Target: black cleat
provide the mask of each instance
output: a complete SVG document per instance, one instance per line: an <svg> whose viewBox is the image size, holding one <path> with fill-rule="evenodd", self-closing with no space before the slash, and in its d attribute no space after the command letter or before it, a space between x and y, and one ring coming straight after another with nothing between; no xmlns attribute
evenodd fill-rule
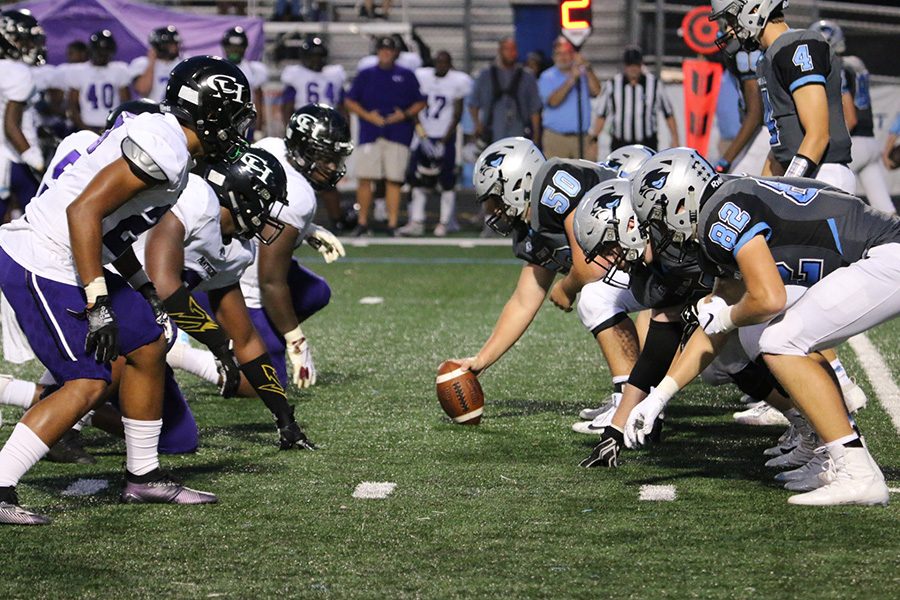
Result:
<svg viewBox="0 0 900 600"><path fill-rule="evenodd" d="M608 432L613 428L609 427L603 433L600 441L591 452L590 456L581 461L580 466L587 468L597 467L618 468L618 458L621 447L621 442ZM615 432L621 437L621 432Z"/></svg>
<svg viewBox="0 0 900 600"><path fill-rule="evenodd" d="M294 448L301 450L317 450L316 446L309 440L296 422L293 421L285 426L279 428L279 432L280 438L279 442L280 450L288 450Z"/></svg>
<svg viewBox="0 0 900 600"><path fill-rule="evenodd" d="M46 456L47 460L52 462L76 464L94 464L98 461L84 449L80 432L70 428L61 438L57 443L52 446Z"/></svg>

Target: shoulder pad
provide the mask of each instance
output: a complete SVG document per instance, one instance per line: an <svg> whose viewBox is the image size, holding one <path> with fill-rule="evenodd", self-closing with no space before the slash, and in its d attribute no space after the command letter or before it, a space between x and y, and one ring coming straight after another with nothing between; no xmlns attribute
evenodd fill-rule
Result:
<svg viewBox="0 0 900 600"><path fill-rule="evenodd" d="M134 174L143 181L151 185L165 183L169 180L165 174L150 155L145 152L136 142L129 137L125 137L122 142L121 147L123 157L126 161Z"/></svg>

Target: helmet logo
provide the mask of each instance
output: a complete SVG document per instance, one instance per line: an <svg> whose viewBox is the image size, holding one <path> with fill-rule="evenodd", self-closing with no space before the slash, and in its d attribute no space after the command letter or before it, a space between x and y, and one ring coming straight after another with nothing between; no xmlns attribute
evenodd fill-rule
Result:
<svg viewBox="0 0 900 600"><path fill-rule="evenodd" d="M488 166L495 168L499 168L503 161L504 155L498 152L490 155L486 157L484 163Z"/></svg>
<svg viewBox="0 0 900 600"><path fill-rule="evenodd" d="M226 75L218 74L210 77L207 81L207 85L216 92L212 97L225 98L230 98L241 103L243 100L245 86L241 84L233 77Z"/></svg>
<svg viewBox="0 0 900 600"><path fill-rule="evenodd" d="M653 181L649 182L649 185L658 190L662 189L665 184L667 177L668 176L664 175L663 176Z"/></svg>
<svg viewBox="0 0 900 600"><path fill-rule="evenodd" d="M241 156L241 161L263 184L268 185L269 183L269 178L273 171L264 161L254 154L246 153Z"/></svg>

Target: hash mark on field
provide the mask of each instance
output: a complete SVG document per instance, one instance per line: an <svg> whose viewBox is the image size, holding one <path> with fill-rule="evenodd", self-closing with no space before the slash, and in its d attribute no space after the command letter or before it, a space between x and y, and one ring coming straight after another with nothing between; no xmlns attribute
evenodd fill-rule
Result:
<svg viewBox="0 0 900 600"><path fill-rule="evenodd" d="M674 501L677 497L675 485L641 485L639 495L639 500L644 501Z"/></svg>
<svg viewBox="0 0 900 600"><path fill-rule="evenodd" d="M384 499L393 492L396 487L396 483L392 482L362 482L356 486L352 495L354 498L369 499Z"/></svg>
<svg viewBox="0 0 900 600"><path fill-rule="evenodd" d="M381 304L385 301L383 297L375 296L365 296L360 299L358 303L365 305L374 305Z"/></svg>
<svg viewBox="0 0 900 600"><path fill-rule="evenodd" d="M880 353L865 334L860 334L849 339L849 344L856 354L876 394L890 418L897 432L900 433L900 389L891 376L891 372Z"/></svg>
<svg viewBox="0 0 900 600"><path fill-rule="evenodd" d="M888 490L891 493L900 493L900 487L889 487Z"/></svg>
<svg viewBox="0 0 900 600"><path fill-rule="evenodd" d="M94 495L107 488L109 484L107 480L101 479L78 479L67 487L61 494L64 496L89 496Z"/></svg>

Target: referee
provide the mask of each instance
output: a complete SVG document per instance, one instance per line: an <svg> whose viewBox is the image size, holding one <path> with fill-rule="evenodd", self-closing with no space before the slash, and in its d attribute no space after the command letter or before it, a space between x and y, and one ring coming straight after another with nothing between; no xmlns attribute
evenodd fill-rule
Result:
<svg viewBox="0 0 900 600"><path fill-rule="evenodd" d="M657 121L657 111L662 111L671 135L671 146L680 146L678 132L671 102L665 92L663 85L654 75L643 70L642 52L637 46L626 47L623 58L624 69L605 85L599 104L593 131L598 134L602 132L607 120L611 121L612 151L630 144L641 144L658 150Z"/></svg>

